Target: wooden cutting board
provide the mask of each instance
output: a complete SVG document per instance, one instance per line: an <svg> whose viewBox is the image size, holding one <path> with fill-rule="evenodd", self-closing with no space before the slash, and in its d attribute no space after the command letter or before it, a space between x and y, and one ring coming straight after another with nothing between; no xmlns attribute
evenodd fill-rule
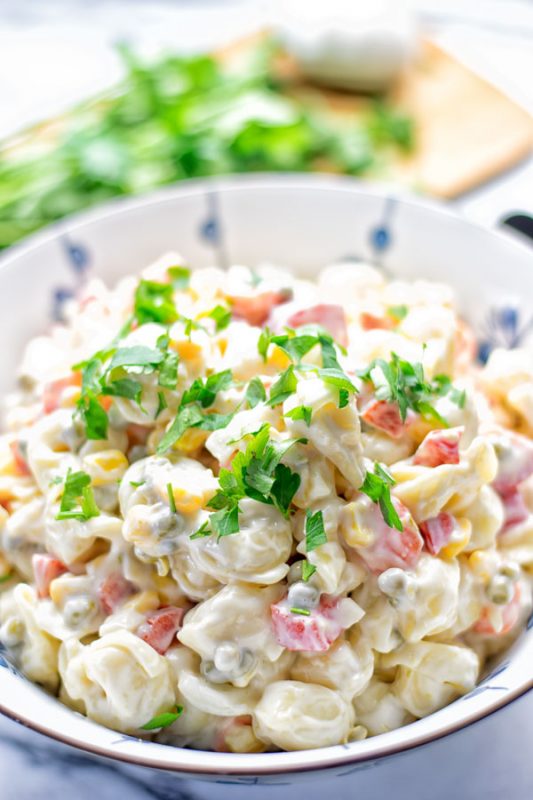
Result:
<svg viewBox="0 0 533 800"><path fill-rule="evenodd" d="M533 119L530 114L496 88L430 41L422 41L418 61L401 76L390 93L389 100L413 117L415 123L416 147L409 156L395 154L384 170L371 176L401 181L417 190L442 198L453 198L476 187L526 158L533 151ZM367 96L321 88L307 83L298 73L296 65L289 58L283 58L277 67L287 82L287 91L292 96L327 108L342 121L367 111L370 101ZM232 45L219 53L223 61L237 60L251 51L267 34L263 33Z"/></svg>

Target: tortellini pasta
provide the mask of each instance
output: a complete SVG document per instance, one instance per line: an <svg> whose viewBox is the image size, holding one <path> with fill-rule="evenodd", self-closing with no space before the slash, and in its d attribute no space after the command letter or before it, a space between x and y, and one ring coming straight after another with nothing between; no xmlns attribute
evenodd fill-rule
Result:
<svg viewBox="0 0 533 800"><path fill-rule="evenodd" d="M406 725L470 691L487 665L519 636L531 604L533 555L533 364L530 350L494 351L485 367L475 366L475 335L457 315L451 288L424 281L388 280L380 269L360 262L330 264L312 282L272 264L190 270L178 254L170 253L108 290L99 278L85 282L80 297L66 303L65 322L29 344L20 365L18 389L6 398L6 431L0 437L0 645L17 667L73 709L110 728L167 745L245 754L343 745Z"/></svg>
<svg viewBox="0 0 533 800"><path fill-rule="evenodd" d="M136 731L159 713L166 711L175 705L175 690L171 678L171 672L167 661L150 646L133 634L125 630L108 633L86 646L75 639L69 639L61 645L59 656L59 669L66 697L82 706L87 714L100 723L124 732Z"/></svg>
<svg viewBox="0 0 533 800"><path fill-rule="evenodd" d="M300 681L278 681L270 684L253 712L254 730L259 738L286 750L307 749L326 746L347 741L354 722L353 708L336 692L324 686Z"/></svg>

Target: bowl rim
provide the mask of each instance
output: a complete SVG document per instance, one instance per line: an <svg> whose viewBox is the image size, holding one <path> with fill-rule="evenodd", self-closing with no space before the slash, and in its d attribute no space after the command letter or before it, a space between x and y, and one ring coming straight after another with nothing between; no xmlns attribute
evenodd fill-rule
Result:
<svg viewBox="0 0 533 800"><path fill-rule="evenodd" d="M403 727L405 739L396 743L391 742L392 733L381 734L359 743L309 750L253 754L215 753L147 742L130 737L123 737L138 745L145 745L143 754L113 747L91 743L58 727L49 726L14 707L18 702L7 703L0 696L0 710L3 714L33 730L92 754L142 766L201 776L272 776L316 771L335 767L361 764L397 754L425 745L464 729L496 712L524 695L533 688L533 678L526 677L511 690L507 690L503 696L489 692L481 707L426 732L418 727L420 720ZM185 180L136 197L120 197L53 223L11 247L0 258L0 269L30 254L59 237L76 232L108 218L179 199L213 192L222 193L252 190L329 190L387 200L392 197L401 204L457 221L486 235L505 240L506 246L517 250L522 256L531 254L526 242L517 235L486 227L439 201L418 196L408 190L386 183L369 183L349 176L281 173L270 174L251 173L240 175ZM117 736L116 732L95 723L61 705L69 715L74 714L90 725ZM15 696L27 681L16 675L8 674L14 681ZM59 703L55 698L45 695L44 701ZM424 719L435 718L439 711ZM522 633L521 640L529 637Z"/></svg>

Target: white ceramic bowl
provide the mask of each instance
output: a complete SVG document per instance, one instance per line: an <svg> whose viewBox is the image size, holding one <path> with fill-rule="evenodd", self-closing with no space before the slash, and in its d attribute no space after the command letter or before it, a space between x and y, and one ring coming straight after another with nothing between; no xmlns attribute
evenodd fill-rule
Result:
<svg viewBox="0 0 533 800"><path fill-rule="evenodd" d="M286 265L302 275L312 276L322 265L337 259L371 260L392 275L443 280L454 286L462 313L479 332L483 357L493 345L513 347L533 333L533 261L531 250L505 236L480 228L439 206L345 178L281 175L273 177L251 176L211 181L192 181L140 199L119 201L53 226L8 253L0 265L0 335L4 345L0 376L0 396L10 387L25 341L48 327L52 317L60 315L62 302L80 287L90 274L100 274L110 284L126 273L135 272L167 250L179 250L192 265L243 263L253 265L266 260ZM532 687L533 622L489 676L471 693L429 717L392 732L360 742L303 752L248 755L197 752L138 740L104 728L71 711L20 676L0 654L0 708L6 714L43 733L93 753L143 765L224 781L287 783L290 774L300 776L319 769L346 776L373 766L377 782L381 767L386 782L395 776L393 755L445 737L489 715L525 694ZM411 752L413 775L427 756L426 747ZM442 748L432 750L440 763L445 752ZM512 738L510 729L504 733L507 743Z"/></svg>

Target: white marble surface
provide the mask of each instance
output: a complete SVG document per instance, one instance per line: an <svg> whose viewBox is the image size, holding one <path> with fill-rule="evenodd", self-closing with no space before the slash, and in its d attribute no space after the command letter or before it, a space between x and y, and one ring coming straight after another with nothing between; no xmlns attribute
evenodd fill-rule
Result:
<svg viewBox="0 0 533 800"><path fill-rule="evenodd" d="M200 0L185 2L158 0L92 0L88 2L57 0L0 0L0 137L53 113L116 80L118 67L111 45L119 37L128 37L148 51L160 46L204 47L246 32L268 16L268 3L243 0ZM0 800L116 800L122 796L132 800L283 800L304 797L311 800L332 796L336 800L352 799L382 800L383 795L375 789L372 769L344 781L317 779L290 789L193 783L177 777L97 759L50 741L6 719L0 719ZM533 767L531 761L531 741L533 737L533 693L529 697L482 724L451 738L442 751L448 761L437 781L429 759L427 773L414 775L409 757L390 765L390 787L393 800L449 800L450 796L462 800L530 800L533 796ZM533 3L489 0L474 3L428 0L415 4L422 8L424 20L440 42L488 77L533 112ZM533 161L528 161L506 175L456 202L458 207L483 224L494 225L507 211L520 209L533 213ZM66 61L77 68L64 69Z"/></svg>

